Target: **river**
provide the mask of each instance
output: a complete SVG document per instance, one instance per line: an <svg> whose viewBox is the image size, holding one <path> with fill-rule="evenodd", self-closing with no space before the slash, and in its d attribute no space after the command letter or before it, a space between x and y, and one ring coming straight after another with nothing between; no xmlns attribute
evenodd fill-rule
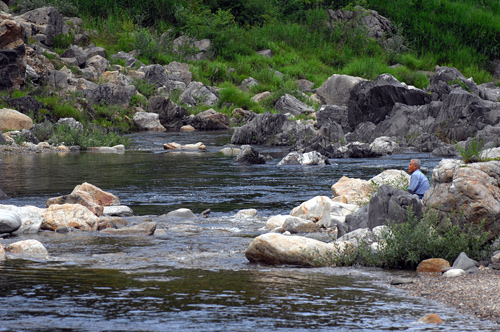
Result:
<svg viewBox="0 0 500 332"><path fill-rule="evenodd" d="M130 135L133 144L129 151L119 154L90 153L11 155L0 155L0 188L12 197L1 204L44 206L47 198L70 193L77 184L89 182L118 196L122 204L132 207L135 215L126 219L131 225L153 220L166 234L158 236L114 236L97 232L75 232L60 234L51 232L0 239L4 245L27 238L35 238L44 244L51 255L46 259L13 259L0 263L0 331L334 331L498 331L498 326L458 313L454 309L419 298L409 297L400 291L386 287L388 279L413 272L357 268L304 268L250 264L243 254L253 238L264 232L263 227L270 215L289 214L292 208L317 195L331 196L331 186L343 176L368 179L387 169L406 169L410 159L417 157L422 160L424 173L429 174L439 160L427 154L405 153L373 159L354 159L332 160L332 165L277 167L277 163L288 152L286 148L257 146L257 150L274 158L265 165L237 165L232 158L217 152L231 140L228 132L201 133L145 133ZM208 149L204 152L165 152L162 147L165 142L192 143L204 142ZM169 218L165 214L179 208L190 208L196 215L207 209L211 210L209 217L184 220ZM417 323L418 318L428 313L438 313L445 324L433 326ZM255 208L259 215L251 218L236 218L236 211Z"/></svg>

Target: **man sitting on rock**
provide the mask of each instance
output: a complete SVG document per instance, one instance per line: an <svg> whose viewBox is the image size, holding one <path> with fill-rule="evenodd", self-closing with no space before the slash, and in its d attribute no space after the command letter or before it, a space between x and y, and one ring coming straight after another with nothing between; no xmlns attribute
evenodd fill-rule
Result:
<svg viewBox="0 0 500 332"><path fill-rule="evenodd" d="M408 188L408 192L412 194L416 194L421 200L425 193L430 187L427 177L420 171L421 161L418 159L412 159L409 165L409 172L411 175L410 184Z"/></svg>

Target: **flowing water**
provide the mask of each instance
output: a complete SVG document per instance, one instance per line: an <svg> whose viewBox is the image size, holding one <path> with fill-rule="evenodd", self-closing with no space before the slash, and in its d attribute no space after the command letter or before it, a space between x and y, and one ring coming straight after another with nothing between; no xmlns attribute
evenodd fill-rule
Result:
<svg viewBox="0 0 500 332"><path fill-rule="evenodd" d="M425 154L405 153L381 158L332 160L332 165L278 167L277 163L289 151L279 147L256 147L260 152L275 158L264 165L237 165L232 157L220 155L218 151L230 141L230 132L211 133L188 133L136 134L131 136L133 145L130 151L120 154L78 153L66 154L0 155L0 188L12 198L1 204L44 206L47 198L70 193L77 184L88 182L113 193L134 210L134 217L126 218L130 225L153 220L166 234L158 236L115 236L98 232L73 232L61 234L51 232L0 239L0 243L6 245L23 239L34 238L42 242L50 254L49 258L28 260L14 258L0 264L0 331L307 331L498 331L498 326L458 313L453 309L417 298L409 297L400 291L385 287L389 278L410 273L384 271L376 269L275 267L250 264L243 255L251 240L264 232L263 227L269 216L289 213L292 208L317 195L331 196L331 185L343 176L369 179L385 169L406 169L411 158L420 157L428 175L439 160ZM205 152L164 152L162 146L165 142L193 143L204 142L209 149ZM170 218L164 214L179 208L190 208L196 215L207 209L211 210L209 217L184 220ZM418 318L427 313L438 313L446 322L438 327L417 323ZM237 211L248 208L256 208L259 216L250 218L235 217Z"/></svg>

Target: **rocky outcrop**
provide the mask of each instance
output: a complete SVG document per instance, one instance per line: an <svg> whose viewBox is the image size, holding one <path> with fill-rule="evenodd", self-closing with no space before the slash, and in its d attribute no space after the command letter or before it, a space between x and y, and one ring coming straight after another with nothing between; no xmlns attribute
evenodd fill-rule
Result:
<svg viewBox="0 0 500 332"><path fill-rule="evenodd" d="M397 103L413 106L414 105L422 105L430 102L430 98L427 93L422 90L410 87L396 80L392 75L386 74L381 74L373 81L363 81L359 83L352 89L348 105L348 118L349 124L353 129L360 123L368 121L376 125L381 122L389 115L392 110L393 106Z"/></svg>
<svg viewBox="0 0 500 332"><path fill-rule="evenodd" d="M128 106L130 102L131 97L135 95L137 91L134 85L125 85L109 83L105 84L96 86L95 88L91 89L84 90L84 96L89 100L90 104L105 105L103 104L112 105L119 105Z"/></svg>
<svg viewBox="0 0 500 332"><path fill-rule="evenodd" d="M400 52L406 48L404 45L402 37L398 34L395 27L391 21L373 10L368 10L360 6L356 6L353 10L349 10L341 9L336 11L328 10L329 18L329 24L331 27L335 27L339 25L346 26L352 29L357 29L361 28L366 30L369 37L377 40L380 44L383 47L394 52Z"/></svg>
<svg viewBox="0 0 500 332"><path fill-rule="evenodd" d="M466 164L458 160L448 160L444 159L434 168L432 178L432 186L426 193L423 200L424 210L433 211L438 214L443 222L449 220L456 225L478 225L483 223L483 231L490 231L489 238L493 239L500 235L500 187L499 183L500 175L500 161L494 161Z"/></svg>
<svg viewBox="0 0 500 332"><path fill-rule="evenodd" d="M24 27L14 20L10 19L9 15L0 14L0 88L8 88L19 89L24 84L26 72L26 50L25 43L27 39L26 33Z"/></svg>
<svg viewBox="0 0 500 332"><path fill-rule="evenodd" d="M25 13L16 19L25 27L29 37L33 38L42 43L48 46L54 46L55 40L58 35L62 35L65 31L69 31L69 27L63 22L63 17L59 11L52 7L43 7Z"/></svg>
<svg viewBox="0 0 500 332"><path fill-rule="evenodd" d="M169 130L173 130L177 131L184 125L188 114L187 110L176 104L169 98L161 96L155 96L149 99L148 112L156 113L159 114L159 119L162 126Z"/></svg>
<svg viewBox="0 0 500 332"><path fill-rule="evenodd" d="M287 145L294 146L301 142L303 142L309 137L314 136L314 130L309 126L303 125L296 122L288 120L284 114L274 114L270 112L257 115L254 119L243 126L235 129L231 139L231 144L246 144L269 145L279 145L277 146Z"/></svg>
<svg viewBox="0 0 500 332"><path fill-rule="evenodd" d="M279 98L274 107L278 111L283 114L290 114L296 116L303 114L307 115L314 112L314 109L303 102L299 100L293 96L289 94L285 94L285 95Z"/></svg>

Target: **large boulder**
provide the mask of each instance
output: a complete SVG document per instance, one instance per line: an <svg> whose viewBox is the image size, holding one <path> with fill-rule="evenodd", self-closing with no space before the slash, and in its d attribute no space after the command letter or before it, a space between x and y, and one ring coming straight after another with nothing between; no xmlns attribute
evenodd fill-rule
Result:
<svg viewBox="0 0 500 332"><path fill-rule="evenodd" d="M431 92L433 100L440 100L442 99L453 90L459 86L464 86L472 93L476 95L481 94L477 86L471 78L467 79L460 71L453 67L436 67L434 74L430 78L430 83L426 89L426 91Z"/></svg>
<svg viewBox="0 0 500 332"><path fill-rule="evenodd" d="M16 21L8 19L2 19L0 22L0 88L8 88L19 89L24 83L26 72L26 50L25 43L27 40L25 29Z"/></svg>
<svg viewBox="0 0 500 332"><path fill-rule="evenodd" d="M336 255L340 251L332 243L328 243L300 236L288 236L276 233L268 233L259 236L252 241L245 252L245 256L250 262L261 263L272 265L287 264L305 266L313 266L327 264L330 260L332 256Z"/></svg>
<svg viewBox="0 0 500 332"><path fill-rule="evenodd" d="M158 64L154 64L146 67L143 70L145 74L145 78L149 83L154 84L157 86L161 86L163 85L169 80L168 75L164 67Z"/></svg>
<svg viewBox="0 0 500 332"><path fill-rule="evenodd" d="M362 29L367 31L368 37L377 40L382 47L393 52L400 52L406 49L401 36L397 33L397 29L391 21L374 10L368 10L360 6L357 6L352 10L341 9L336 11L328 10L329 20L329 25L334 28L340 25L349 29Z"/></svg>
<svg viewBox="0 0 500 332"><path fill-rule="evenodd" d="M186 86L190 84L192 80L192 76L193 76L189 69L189 65L188 64L176 62L174 61L164 66L165 69L169 80L179 82L183 82Z"/></svg>
<svg viewBox="0 0 500 332"><path fill-rule="evenodd" d="M69 29L65 23L61 14L56 8L50 7L43 7L27 12L15 19L24 26L27 32L29 37L33 38L42 43L48 46L54 46L55 40L57 36L62 34Z"/></svg>
<svg viewBox="0 0 500 332"><path fill-rule="evenodd" d="M374 186L372 186L370 181L361 179L351 178L344 176L331 186L333 197L337 197L341 196L345 197L347 203L352 204L363 205L369 202Z"/></svg>
<svg viewBox="0 0 500 332"><path fill-rule="evenodd" d="M423 200L424 210L437 212L442 221L449 219L454 225L478 225L482 223L483 231L490 231L489 239L497 238L500 234L500 161L494 161L466 164L458 160L448 160L444 159L434 168L432 178L432 186L426 193Z"/></svg>
<svg viewBox="0 0 500 332"><path fill-rule="evenodd" d="M184 125L187 120L188 114L187 110L176 104L169 98L161 96L154 96L149 99L148 104L148 112L151 112L159 114L159 119L161 124L168 130L178 130Z"/></svg>
<svg viewBox="0 0 500 332"><path fill-rule="evenodd" d="M349 131L353 130L349 127L348 120L348 111L346 106L326 105L322 105L316 114L316 123L317 121L316 127L319 128L327 124L336 123L340 125L345 131Z"/></svg>
<svg viewBox="0 0 500 332"><path fill-rule="evenodd" d="M392 110L393 106L397 103L408 105L422 105L430 102L430 98L425 91L411 87L409 87L405 84L400 82L389 74L381 74L373 81L363 81L359 83L352 89L348 105L348 118L349 124L353 129L359 124L367 121L371 122L375 125L383 121Z"/></svg>
<svg viewBox="0 0 500 332"><path fill-rule="evenodd" d="M76 61L77 66L83 67L85 64L87 59L87 55L83 49L79 46L75 45L71 45L61 54L61 58L74 58Z"/></svg>
<svg viewBox="0 0 500 332"><path fill-rule="evenodd" d="M279 98L275 105L275 109L279 111L280 113L285 114L290 114L296 116L303 114L309 114L314 112L314 109L293 96L289 94L285 94L285 95Z"/></svg>
<svg viewBox="0 0 500 332"><path fill-rule="evenodd" d="M200 82L196 82L192 81L187 87L185 91L181 94L179 98L181 102L193 106L203 105L208 106L215 106L219 99L219 92L215 88L207 86Z"/></svg>
<svg viewBox="0 0 500 332"><path fill-rule="evenodd" d="M33 125L33 121L30 117L19 112L11 109L4 108L0 110L0 130L3 131L15 130L30 129Z"/></svg>
<svg viewBox="0 0 500 332"><path fill-rule="evenodd" d="M362 78L345 75L334 74L325 81L320 88L317 89L316 94L323 104L342 106L347 106L350 96L351 91L359 82L367 80Z"/></svg>
<svg viewBox="0 0 500 332"><path fill-rule="evenodd" d="M337 225L339 221L343 222L346 216L355 212L358 208L357 206L353 205L336 202L325 196L317 196L292 209L290 215L296 217L309 220L316 222L320 225L328 228Z"/></svg>
<svg viewBox="0 0 500 332"><path fill-rule="evenodd" d="M134 85L130 85L124 86L120 84L107 83L102 85L98 85L95 89L88 89L83 91L84 95L89 101L91 104L104 105L121 105L125 106L129 105L131 97L135 95L137 91Z"/></svg>
<svg viewBox="0 0 500 332"><path fill-rule="evenodd" d="M422 205L418 196L409 193L401 189L399 189L386 185L381 185L376 193L370 199L368 215L368 226L371 230L377 226L386 225L389 223L400 223L408 220L408 214L410 208L414 216L419 220L422 216Z"/></svg>
<svg viewBox="0 0 500 332"><path fill-rule="evenodd" d="M139 111L134 114L133 119L134 123L139 130L152 131L157 131L159 132L166 131L165 127L162 126L159 119L159 114L155 113L147 112L143 112Z"/></svg>
<svg viewBox="0 0 500 332"><path fill-rule="evenodd" d="M246 164L265 164L267 159L263 156L256 150L251 146L249 145L243 145L240 151L236 157L236 161L237 163Z"/></svg>
<svg viewBox="0 0 500 332"><path fill-rule="evenodd" d="M230 120L227 114L219 113L212 109L199 113L192 119L191 124L195 129L200 130L225 130L229 129Z"/></svg>
<svg viewBox="0 0 500 332"><path fill-rule="evenodd" d="M314 132L311 127L297 123L297 122L288 120L284 114L274 114L270 112L257 115L254 119L241 127L236 128L231 139L231 144L247 144L270 145L282 146L285 145L294 146L305 141L314 136Z"/></svg>
<svg viewBox="0 0 500 332"><path fill-rule="evenodd" d="M15 214L20 216L22 223L21 227L13 233L14 235L25 234L35 234L39 232L41 225L43 221L43 214L45 210L34 206L29 206L19 207L12 205L0 205L0 210L10 211Z"/></svg>
<svg viewBox="0 0 500 332"><path fill-rule="evenodd" d="M430 127L430 133L437 134L442 140L453 141L462 141L466 140L488 125L493 126L497 126L500 122L500 104L497 102L486 101L460 87L453 90L444 98L442 105L434 121Z"/></svg>
<svg viewBox="0 0 500 332"><path fill-rule="evenodd" d="M78 204L53 204L48 207L43 215L44 220L41 227L42 229L47 230L55 231L60 227L70 227L88 231L93 231L98 230L99 218L87 208L85 206Z"/></svg>
<svg viewBox="0 0 500 332"><path fill-rule="evenodd" d="M19 215L15 213L5 210L0 210L0 234L5 233L12 233L16 231L21 227L22 223L22 221Z"/></svg>

